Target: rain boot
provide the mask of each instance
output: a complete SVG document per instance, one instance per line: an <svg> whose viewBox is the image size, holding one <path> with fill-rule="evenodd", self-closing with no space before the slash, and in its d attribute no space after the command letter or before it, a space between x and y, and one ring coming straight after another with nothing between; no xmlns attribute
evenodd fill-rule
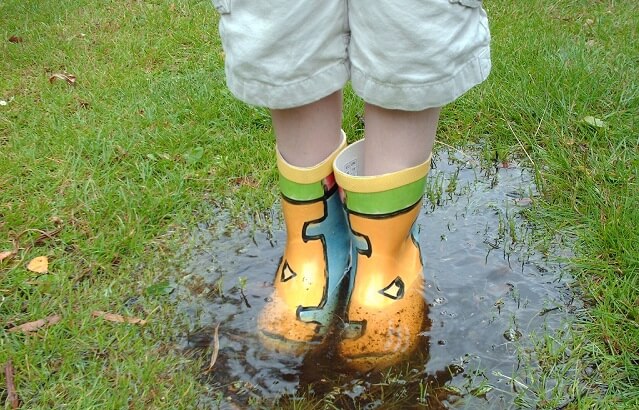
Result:
<svg viewBox="0 0 639 410"><path fill-rule="evenodd" d="M416 220L420 212L425 184L425 178L430 168L430 158L420 165L397 172L375 176L362 176L363 140L359 140L341 152L334 164L335 177L342 193L350 227L352 247L351 290L347 302L341 339L338 345L338 353L348 367L360 371L384 368L407 358L423 338L420 334L426 326L427 307L424 297L423 264L418 239Z"/></svg>
<svg viewBox="0 0 639 410"><path fill-rule="evenodd" d="M295 354L300 354L322 342L334 318L339 301L348 291L344 288L349 285L348 274L350 267L350 237L343 206L336 185L333 172L333 162L338 153L346 146L346 139L342 133L342 142L336 151L318 165L308 168L291 166L277 151L277 164L280 175L281 204L287 235L284 253L275 275L273 292L258 318L259 335L263 345L273 350Z"/></svg>

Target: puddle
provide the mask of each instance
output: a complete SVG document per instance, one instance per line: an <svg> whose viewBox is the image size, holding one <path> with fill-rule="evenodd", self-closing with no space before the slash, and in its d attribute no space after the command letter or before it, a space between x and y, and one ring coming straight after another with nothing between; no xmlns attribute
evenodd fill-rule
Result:
<svg viewBox="0 0 639 410"><path fill-rule="evenodd" d="M299 400L333 405L337 408L375 408L427 406L434 408L510 408L523 389L513 379L523 367L534 372L536 364L522 362L522 349L531 348L534 336L565 328L571 312L577 303L567 285L567 275L562 275L562 267L529 248L531 229L519 214L529 205L535 194L533 176L515 163L486 170L463 154L439 152L428 178L426 199L418 221L427 288L424 296L429 305L430 326L421 348L411 360L383 373L353 374L335 367L332 351L322 351L299 358L278 355L262 348L256 333L256 317L272 290L271 283L284 246L285 234L278 221L270 233L251 226L240 229L228 225L228 216L223 212L195 229L180 259L186 261L177 279L178 312L189 326L180 343L184 350L208 358L215 327L219 322L219 353L212 371L203 376L211 392L199 405L209 408L249 408L274 405L293 407ZM271 217L277 222L278 210L274 209Z"/></svg>

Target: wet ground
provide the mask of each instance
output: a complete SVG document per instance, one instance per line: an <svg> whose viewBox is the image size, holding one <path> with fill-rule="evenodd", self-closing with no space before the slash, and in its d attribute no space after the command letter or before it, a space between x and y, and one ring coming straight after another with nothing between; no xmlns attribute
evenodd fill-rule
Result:
<svg viewBox="0 0 639 410"><path fill-rule="evenodd" d="M187 261L176 280L179 312L190 328L180 341L185 351L209 357L215 348L214 335L218 324L218 355L213 369L203 376L210 387L210 395L202 399L203 408L246 408L278 406L304 408L301 404L340 408L410 408L427 405L434 408L511 408L527 401L529 378L543 371L530 358L536 341L542 336L556 334L570 322L570 313L578 304L567 285L568 278L557 261L558 251L556 246L550 259L531 247L534 229L521 215L534 201L535 189L532 174L515 163L500 163L486 170L468 155L460 152L438 152L429 176L423 209L419 218L420 240L425 261L424 272L428 285L424 296L429 305L430 327L425 334L423 347L411 360L385 372L353 374L336 366L331 351L320 351L303 358L294 358L276 354L261 348L256 333L256 317L272 290L271 284L284 244L285 233L278 222L268 231L258 228L260 221L240 229L232 225L224 211L196 229L181 258ZM277 221L279 210L274 208L271 219ZM553 387L554 381L547 381L546 388Z"/></svg>

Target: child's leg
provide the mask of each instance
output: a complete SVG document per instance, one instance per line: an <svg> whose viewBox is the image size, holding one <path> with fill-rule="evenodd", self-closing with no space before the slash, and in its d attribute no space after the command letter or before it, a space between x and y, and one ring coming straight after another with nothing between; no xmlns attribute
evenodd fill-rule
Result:
<svg viewBox="0 0 639 410"><path fill-rule="evenodd" d="M221 14L219 27L225 54L225 71L229 88L233 94L246 103L270 108L277 142L277 162L282 209L287 235L282 259L274 276L274 289L258 318L259 335L266 346L296 352L304 351L323 339L333 318L339 296L346 281L350 258L350 240L343 209L333 175L332 164L335 157L346 144L341 128L341 90L349 79L347 2L343 0L302 1L288 0L259 1L251 0L212 0Z"/></svg>
<svg viewBox="0 0 639 410"><path fill-rule="evenodd" d="M418 111L393 110L367 103L365 111L365 138L346 148L335 160L336 179L343 190L352 238L353 250L350 293L348 298L341 341L338 346L339 353L349 366L360 371L386 367L405 358L426 340L421 336L427 321L428 308L424 298L424 281L422 257L418 241L417 219L422 207L422 198L439 116L440 108L431 108Z"/></svg>
<svg viewBox="0 0 639 410"><path fill-rule="evenodd" d="M439 115L439 107L453 101L473 86L483 81L490 71L489 36L485 13L479 0L400 0L372 5L369 1L349 0L348 14L351 33L349 53L353 91L367 102L365 117L365 139L353 144L339 154L334 163L336 180L343 190L353 242L352 286L344 319L343 337L338 347L339 354L354 368L362 370L390 365L404 358L426 340L422 336L428 309L424 299L424 276L416 221L419 214Z"/></svg>
<svg viewBox="0 0 639 410"><path fill-rule="evenodd" d="M300 353L323 341L339 304L339 298L349 284L347 279L350 257L350 240L344 213L332 172L334 158L346 145L345 135L341 131L341 92L337 91L313 103L293 108L271 109L277 142L277 165L280 173L281 203L287 234L286 246L274 279L274 291L258 318L259 335L264 345L277 350Z"/></svg>
<svg viewBox="0 0 639 410"><path fill-rule="evenodd" d="M426 161L431 154L439 117L440 108L431 108L419 111L406 111L386 109L372 104L366 104L365 114L364 175L379 175L393 172L415 166Z"/></svg>
<svg viewBox="0 0 639 410"><path fill-rule="evenodd" d="M300 167L308 167L316 165L325 159L337 148L341 141L342 101L341 91L337 91L315 102L300 107L285 109L271 109L273 125L279 152L289 164Z"/></svg>

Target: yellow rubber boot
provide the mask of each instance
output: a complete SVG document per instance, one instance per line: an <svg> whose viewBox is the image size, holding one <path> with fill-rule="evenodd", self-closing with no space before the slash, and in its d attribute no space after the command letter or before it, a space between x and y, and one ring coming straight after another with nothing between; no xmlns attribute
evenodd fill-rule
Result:
<svg viewBox="0 0 639 410"><path fill-rule="evenodd" d="M289 165L278 152L277 163L280 174L280 187L282 194L282 211L287 232L287 240L283 256L275 275L273 293L258 318L259 335L263 345L271 349L288 353L299 354L322 342L335 316L340 297L347 293L344 287L349 286L348 274L350 266L350 237L343 207L334 178L332 165L336 155L347 145L344 134L340 147L320 164L310 168L302 168Z"/></svg>
<svg viewBox="0 0 639 410"><path fill-rule="evenodd" d="M352 249L351 292L347 304L341 341L338 346L339 354L349 367L361 371L383 368L394 364L408 357L418 345L427 319L427 308L424 296L423 265L417 235L416 220L420 212L425 184L425 177L430 168L430 159L418 166L393 173L376 176L361 176L360 170L363 147L362 139L345 149L336 159L334 166L336 179L342 191L351 231Z"/></svg>

